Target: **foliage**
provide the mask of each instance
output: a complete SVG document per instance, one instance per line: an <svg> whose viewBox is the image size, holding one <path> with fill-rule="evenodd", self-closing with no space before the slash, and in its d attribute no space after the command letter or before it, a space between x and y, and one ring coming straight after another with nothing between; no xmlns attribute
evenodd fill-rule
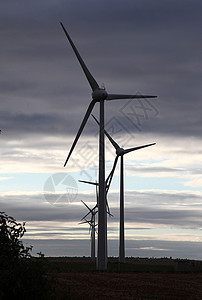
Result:
<svg viewBox="0 0 202 300"><path fill-rule="evenodd" d="M21 239L26 231L25 226L25 222L21 223L17 223L15 219L13 217L9 216L3 212L0 212L0 268L4 268L6 264L10 264L20 259L25 258L31 257L30 251L32 250L32 246L28 247L25 247L20 239Z"/></svg>
<svg viewBox="0 0 202 300"><path fill-rule="evenodd" d="M44 255L41 254L39 258L33 258L30 253L32 246L26 248L22 243L21 239L26 231L24 221L23 224L17 222L14 218L9 216L3 212L0 212L0 299L14 299L18 297L21 299L51 299L51 290L49 281L46 278L46 263L44 259Z"/></svg>

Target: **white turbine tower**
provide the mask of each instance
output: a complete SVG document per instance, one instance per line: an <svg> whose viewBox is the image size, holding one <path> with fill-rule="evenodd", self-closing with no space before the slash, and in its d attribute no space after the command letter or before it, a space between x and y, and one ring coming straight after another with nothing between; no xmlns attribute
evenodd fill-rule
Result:
<svg viewBox="0 0 202 300"><path fill-rule="evenodd" d="M148 144L140 146L127 149L124 149L119 146L109 134L106 130L104 130L105 134L108 138L111 143L114 147L116 151L116 155L112 169L111 173L111 177L113 177L113 174L115 170L118 160L119 156L121 160L120 167L120 221L119 242L119 261L122 263L126 262L125 261L125 248L124 227L124 163L123 158L125 154L144 148L151 146L156 144L157 143ZM96 122L100 125L97 119L92 115Z"/></svg>
<svg viewBox="0 0 202 300"><path fill-rule="evenodd" d="M100 119L99 142L99 192L98 215L98 236L97 259L97 270L107 270L107 229L106 206L105 171L105 155L104 132L104 101L120 99L154 98L157 96L139 95L115 94L111 94L107 93L105 89L100 87L97 82L92 75L85 64L73 42L62 23L60 23L69 42L80 64L91 87L92 91L92 99L89 105L86 113L78 131L64 165L65 167L75 147L80 136L91 113L96 102L100 102Z"/></svg>

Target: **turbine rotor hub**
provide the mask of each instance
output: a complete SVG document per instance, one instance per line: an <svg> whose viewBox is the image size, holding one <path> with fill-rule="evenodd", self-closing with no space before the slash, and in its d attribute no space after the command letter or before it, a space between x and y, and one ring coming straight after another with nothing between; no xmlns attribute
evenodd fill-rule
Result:
<svg viewBox="0 0 202 300"><path fill-rule="evenodd" d="M105 100L106 99L108 95L105 89L99 88L100 89L95 89L97 90L93 91L92 95L93 101L94 99L97 103L98 102L102 100Z"/></svg>
<svg viewBox="0 0 202 300"><path fill-rule="evenodd" d="M119 156L123 155L124 153L124 149L123 148L119 148L116 150L116 154Z"/></svg>

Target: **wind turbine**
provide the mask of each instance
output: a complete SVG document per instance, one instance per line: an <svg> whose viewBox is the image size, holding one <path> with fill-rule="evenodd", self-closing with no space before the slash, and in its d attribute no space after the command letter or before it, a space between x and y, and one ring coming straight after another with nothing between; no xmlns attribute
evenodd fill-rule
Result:
<svg viewBox="0 0 202 300"><path fill-rule="evenodd" d="M88 205L83 201L81 200L84 205L86 206L89 211L81 220L86 220L78 224L88 223L90 225L91 239L91 260L95 261L95 236L96 228L95 230L96 225L95 218L97 212L96 207L97 209L97 205L92 209L90 209ZM88 215L91 214L91 219L89 220L86 219L87 215Z"/></svg>
<svg viewBox="0 0 202 300"><path fill-rule="evenodd" d="M100 87L97 82L88 69L86 65L80 55L77 49L61 21L61 26L80 64L91 87L92 91L92 99L89 105L83 120L78 131L68 155L64 165L65 167L75 147L80 136L91 113L93 109L96 102L100 102L100 119L99 142L99 192L98 215L98 236L97 259L97 270L107 270L107 230L106 207L105 179L105 161L104 126L104 100L128 99L151 98L155 98L158 96L142 95L114 94L109 94L105 89Z"/></svg>
<svg viewBox="0 0 202 300"><path fill-rule="evenodd" d="M111 171L107 178L105 182L106 194L106 204L107 214L112 217L113 216L110 212L110 211L107 199L107 195L111 182L113 175L113 174ZM83 180L79 180L79 182L86 183L91 185L95 185L96 187L97 203L95 207L98 207L98 198L99 200L98 185L99 185L97 181L95 182L87 181Z"/></svg>
<svg viewBox="0 0 202 300"><path fill-rule="evenodd" d="M124 149L119 146L109 134L106 130L104 130L105 134L108 138L111 143L114 147L116 151L116 155L112 169L111 174L112 172L111 177L113 177L113 174L115 170L118 160L119 156L121 160L120 167L120 221L119 242L119 261L122 263L126 262L125 261L125 248L124 227L124 162L123 158L125 154L144 148L151 146L156 144L157 143L148 144L140 146L127 149ZM92 115L96 122L100 125L97 119Z"/></svg>
<svg viewBox="0 0 202 300"><path fill-rule="evenodd" d="M96 182L86 181L80 180L78 181L84 183L88 184L93 185L96 187L96 205L92 208L94 209L90 209L90 210L81 220L86 218L90 213L97 208L98 208L98 198L99 198L98 194L99 196L98 191L98 183ZM82 200L81 201L84 203ZM89 209L88 206L87 208Z"/></svg>
<svg viewBox="0 0 202 300"><path fill-rule="evenodd" d="M84 205L86 206L89 211L81 220L81 221L84 220L83 222L79 223L80 224L88 223L90 225L91 237L91 260L95 261L95 235L96 229L94 228L98 225L95 222L95 217L98 211L97 209L98 207L98 183L89 181L79 180L79 182L80 182L93 185L96 187L96 204L91 210L89 207L85 202L81 200ZM113 216L110 212L109 206L107 200L106 202L107 208L107 213L110 215L108 216ZM114 175L110 173L106 181L106 187L110 188L109 187L107 184L108 178L110 179L111 178L109 177ZM90 213L91 214L91 218L92 219L88 220L86 218ZM106 195L108 191L108 189L107 188L106 191Z"/></svg>

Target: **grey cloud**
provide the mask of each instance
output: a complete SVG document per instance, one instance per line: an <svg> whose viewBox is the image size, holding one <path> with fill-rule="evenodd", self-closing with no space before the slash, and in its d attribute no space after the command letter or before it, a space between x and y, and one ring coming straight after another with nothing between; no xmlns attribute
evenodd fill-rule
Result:
<svg viewBox="0 0 202 300"><path fill-rule="evenodd" d="M40 251L47 256L73 256L84 256L82 255L90 256L90 247L89 240L72 240L70 239L66 240L54 239L44 240L28 239L24 238L22 242L26 245L32 245L33 247L32 255L36 255Z"/></svg>
<svg viewBox="0 0 202 300"><path fill-rule="evenodd" d="M182 258L197 259L201 259L201 252L200 250L202 246L202 242L188 242L172 241L150 240L140 240L126 240L126 256L141 257L155 257L159 258L163 257ZM77 240L69 239L64 240L58 239L49 239L51 240L43 239L38 240L36 239L28 239L24 238L23 241L25 245L33 245L33 249L32 254L35 255L40 251L47 256L90 256L90 239ZM118 240L108 240L108 256L118 256Z"/></svg>
<svg viewBox="0 0 202 300"><path fill-rule="evenodd" d="M201 221L202 216L201 213L201 197L191 193L183 193L183 192L174 194L167 192L157 192L153 191L144 192L126 191L125 200L125 221L131 223L135 222L141 224L149 223L147 224L165 225L169 227L186 228L200 228L202 224ZM114 216L113 221L118 222L119 220L119 209L116 207L110 210ZM118 194L111 194L108 198L109 204L120 198Z"/></svg>
<svg viewBox="0 0 202 300"><path fill-rule="evenodd" d="M146 174L147 172L151 172L155 174L158 173L165 173L179 174L183 173L188 170L186 168L186 170L182 168L176 168L160 167L142 167L134 166L130 166L130 164L127 164L127 170L132 170L133 172L135 167L135 172ZM192 171L195 172L195 170Z"/></svg>
<svg viewBox="0 0 202 300"><path fill-rule="evenodd" d="M200 92L199 88L200 68L197 69L201 37L199 31L201 19L199 15L201 4L197 1L180 4L172 2L167 2L162 5L155 1L151 3L146 1L133 4L129 1L127 5L117 2L113 10L109 3L94 6L87 10L87 5L81 2L68 4L63 2L46 4L36 3L31 7L27 5L22 8L23 0L12 14L13 8L10 12L12 23L6 22L5 44L3 44L4 56L2 63L6 74L9 70L6 81L2 82L4 98L9 91L9 98L13 93L15 98L34 96L38 107L43 101L45 106L43 110L56 107L54 103L60 101L59 114L66 110L70 99L72 104L67 111L75 113L69 120L69 124L74 118L79 127L80 120L75 112L74 104L81 104L82 91L76 85L77 76L81 79L81 88L86 85L86 99L88 96L87 83L69 46L56 18L57 13L63 19L65 24L71 23L70 30L74 40L91 70L98 80L102 82L102 76L112 90L126 90L130 86L131 92L136 81L135 89L160 95L158 119L152 121L144 130L151 132L161 132L165 134L201 135L201 125L200 116L195 108L200 106ZM115 108L110 108L110 115L116 113ZM97 16L101 14L105 19L101 22ZM34 104L31 112L35 114L36 107ZM87 100L82 110L87 108L88 102ZM73 18L76 12L78 22ZM90 16L83 20L83 15ZM10 25L10 35L7 33ZM119 85L122 80L122 89ZM135 130L129 126L129 130ZM12 107L18 106L13 103Z"/></svg>
<svg viewBox="0 0 202 300"><path fill-rule="evenodd" d="M170 257L170 256L174 258L188 258L201 259L199 252L200 246L201 248L201 243L199 242L190 242L172 241L150 240L140 240L136 241L127 241L125 247L129 249L125 251L128 256L130 255L144 257ZM148 248L152 247L155 249L153 250ZM157 250L158 248L163 250ZM135 254L130 254L133 253Z"/></svg>
<svg viewBox="0 0 202 300"><path fill-rule="evenodd" d="M182 193L176 194L148 192L126 192L125 215L125 220L130 223L135 222L141 224L146 223L150 224L165 225L169 227L174 226L180 228L198 228L202 227L201 218L202 220L201 207L201 197L194 194L184 194ZM88 212L84 206L80 202L81 199L86 202L91 206L95 206L95 197L94 193L88 195L79 193L71 204L67 200L59 205L52 205L45 200L43 193L31 196L27 195L17 196L7 196L1 197L1 209L12 215L17 219L28 222L31 221L71 221L77 224L82 217ZM119 222L119 210L117 200L120 196L115 193L110 193L108 199L111 212L114 216L113 218L109 218L109 222ZM54 199L58 199L60 195L56 193Z"/></svg>
<svg viewBox="0 0 202 300"><path fill-rule="evenodd" d="M64 23L92 73L100 84L104 82L109 92L153 94L159 96L154 105L159 113L155 116L155 109L147 119L143 110L130 106L128 111L142 114L140 130L137 129L137 119L129 120L127 112L123 114L124 101L106 103L106 123L115 117L124 128L129 136L138 133L152 133L155 143L155 135L159 138L168 136L173 138L188 137L201 137L201 43L201 1L197 0L192 1L186 0L182 3L174 1L123 1L104 1L96 3L92 0L82 1L35 1L30 4L23 0L11 3L3 0L1 4L1 54L0 58L1 70L0 95L1 99L0 114L0 127L5 133L6 141L18 138L23 135L26 146L31 138L30 146L35 144L41 147L48 147L39 142L39 137L46 136L65 135L69 138L73 137L76 133L89 103L91 91L79 65L59 25L59 20ZM126 215L128 223L134 221L140 224L149 222L160 225L196 228L201 227L200 198L194 195L144 194L133 193L133 195L127 194L126 201ZM42 195L30 197L26 196L1 199L1 206L6 212L23 221L64 221L68 219L77 223L85 209L72 204L64 208L54 207L42 200ZM89 121L83 135L95 135L97 128ZM186 246L186 251L191 251L191 244L172 244L175 255L182 253L174 250L177 245ZM8 155L8 151L17 154L16 149L8 150L3 144L4 136L1 137L3 153ZM180 172L175 169L161 168L157 172ZM75 253L75 244L68 242L70 253ZM58 249L59 241L54 249L60 254L66 252ZM113 212L118 223L118 207ZM141 199L142 203L134 203L133 197ZM159 243L158 246L170 249L168 245ZM89 243L84 244L87 254ZM199 174L200 170L193 170L192 173ZM130 214L130 200L133 206ZM135 251L127 253L144 253ZM142 242L139 246L148 245ZM94 112L98 113L98 106ZM94 198L90 198L93 204ZM84 200L88 197L82 196Z"/></svg>
<svg viewBox="0 0 202 300"><path fill-rule="evenodd" d="M39 113L37 114L13 114L6 112L2 112L0 115L2 127L5 131L12 132L19 132L19 134L23 133L37 133L48 132L50 133L51 131L55 133L58 132L61 134L64 133L64 127L62 124L63 122L67 124L67 120L63 119L59 116L55 114L49 114L51 115ZM66 127L66 131L67 133L67 129Z"/></svg>
<svg viewBox="0 0 202 300"><path fill-rule="evenodd" d="M139 207L135 205L133 207L129 207L128 208L126 204L125 213L125 222L130 223L138 223L141 227L141 224L154 224L160 227L165 225L169 228L172 227L179 228L196 229L201 228L202 224L201 220L202 216L201 210L197 208L190 210L183 209L183 205L181 209L161 208L155 207L148 208L144 206ZM119 209L112 208L111 213L113 214L114 218L108 221L119 222Z"/></svg>
<svg viewBox="0 0 202 300"><path fill-rule="evenodd" d="M201 175L202 173L202 169L198 168L199 169L195 168L197 169L188 169L189 172L194 175ZM202 154L201 151L198 153Z"/></svg>
<svg viewBox="0 0 202 300"><path fill-rule="evenodd" d="M172 209L154 209L156 210L141 208L143 209L135 208L134 210L126 211L126 216L128 215L129 216L128 220L132 222L136 221L142 223L140 222L145 223L145 222L155 224L172 226L188 228L199 228L202 224L201 219L202 215L201 211L195 210L189 211L181 209L176 210ZM132 216L129 215L131 214Z"/></svg>
<svg viewBox="0 0 202 300"><path fill-rule="evenodd" d="M48 201L49 197L45 198L43 192L33 195L25 194L19 195L0 195L1 206L1 210L5 211L8 214L19 220L28 222L31 221L62 221L60 222L69 221L67 222L74 221L76 225L80 220L87 212L85 207L81 204L81 199L85 202L89 203L91 201L93 206L95 202L95 195L85 195L78 194L73 202L69 202L68 197L64 198L62 203L53 203ZM60 198L61 194L55 192L54 196L56 200Z"/></svg>

